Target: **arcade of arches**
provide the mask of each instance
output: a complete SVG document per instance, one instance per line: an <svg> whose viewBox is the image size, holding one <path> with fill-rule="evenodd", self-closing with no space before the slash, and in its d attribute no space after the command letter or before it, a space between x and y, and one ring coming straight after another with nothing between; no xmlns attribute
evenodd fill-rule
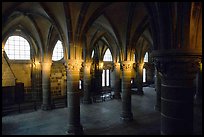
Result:
<svg viewBox="0 0 204 137"><path fill-rule="evenodd" d="M121 113L119 119L125 122L134 120L131 105L131 91L134 87L137 96L145 96L143 89L143 85L154 85L156 93L155 111L159 111L161 115L161 123L160 134L193 134L193 114L194 102L202 102L202 2L170 2L166 3L154 2L31 2L2 2L2 94L3 98L2 103L3 107L9 106L15 104L34 101L39 103L41 109L45 111L54 109L54 100L58 98L64 99L68 111L67 120L67 134L83 134L83 126L80 121L80 103L93 105L95 99L100 95L110 93L111 99L121 100Z"/></svg>

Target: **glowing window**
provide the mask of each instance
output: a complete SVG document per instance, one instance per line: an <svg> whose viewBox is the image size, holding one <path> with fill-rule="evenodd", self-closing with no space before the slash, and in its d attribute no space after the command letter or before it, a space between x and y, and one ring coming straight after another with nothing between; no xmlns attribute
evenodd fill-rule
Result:
<svg viewBox="0 0 204 137"><path fill-rule="evenodd" d="M92 52L91 58L95 57L94 56L94 49Z"/></svg>
<svg viewBox="0 0 204 137"><path fill-rule="evenodd" d="M143 82L146 82L146 70L147 69L143 68Z"/></svg>
<svg viewBox="0 0 204 137"><path fill-rule="evenodd" d="M104 56L103 61L112 61L112 57L111 53L109 49L107 49Z"/></svg>
<svg viewBox="0 0 204 137"><path fill-rule="evenodd" d="M148 53L147 51L144 57L144 62L148 62Z"/></svg>
<svg viewBox="0 0 204 137"><path fill-rule="evenodd" d="M10 36L7 40L5 44L5 47L4 48L7 55L9 59L26 60L30 60L30 45L26 39L20 36Z"/></svg>
<svg viewBox="0 0 204 137"><path fill-rule="evenodd" d="M55 61L61 60L63 57L63 49L62 42L58 40L53 51L52 60Z"/></svg>
<svg viewBox="0 0 204 137"><path fill-rule="evenodd" d="M109 70L106 70L106 86L109 86Z"/></svg>
<svg viewBox="0 0 204 137"><path fill-rule="evenodd" d="M102 87L110 86L110 71L108 68L107 70L103 70L102 75Z"/></svg>
<svg viewBox="0 0 204 137"><path fill-rule="evenodd" d="M82 83L80 79L79 82L79 89L82 89Z"/></svg>
<svg viewBox="0 0 204 137"><path fill-rule="evenodd" d="M103 70L102 75L102 85L104 88L105 84L105 70Z"/></svg>

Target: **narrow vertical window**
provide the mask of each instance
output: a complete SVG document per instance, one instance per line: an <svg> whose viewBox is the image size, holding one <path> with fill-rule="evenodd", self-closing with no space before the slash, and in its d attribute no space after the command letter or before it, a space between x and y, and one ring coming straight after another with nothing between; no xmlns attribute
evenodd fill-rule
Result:
<svg viewBox="0 0 204 137"><path fill-rule="evenodd" d="M107 69L106 72L106 86L109 86L109 69Z"/></svg>
<svg viewBox="0 0 204 137"><path fill-rule="evenodd" d="M147 69L143 68L143 82L146 82L146 70Z"/></svg>
<svg viewBox="0 0 204 137"><path fill-rule="evenodd" d="M94 56L94 51L93 49L91 56L92 59Z"/></svg>
<svg viewBox="0 0 204 137"><path fill-rule="evenodd" d="M79 89L82 89L82 84L80 79L79 82Z"/></svg>
<svg viewBox="0 0 204 137"><path fill-rule="evenodd" d="M105 84L105 70L103 70L102 75L102 85L104 88Z"/></svg>

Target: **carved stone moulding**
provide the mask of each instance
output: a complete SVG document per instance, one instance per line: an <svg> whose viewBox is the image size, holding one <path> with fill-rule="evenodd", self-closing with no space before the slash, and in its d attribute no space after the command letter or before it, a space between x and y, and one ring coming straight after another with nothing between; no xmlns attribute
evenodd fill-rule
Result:
<svg viewBox="0 0 204 137"><path fill-rule="evenodd" d="M122 63L121 61L120 67L122 71L131 71L133 68L133 63L135 62L131 61L123 61Z"/></svg>
<svg viewBox="0 0 204 137"><path fill-rule="evenodd" d="M70 71L80 71L81 67L82 69L82 64L83 60L68 60L67 63L67 70Z"/></svg>
<svg viewBox="0 0 204 137"><path fill-rule="evenodd" d="M181 51L177 52L169 51L156 51L158 52L153 52L153 62L158 71L161 73L163 78L174 79L181 79L192 78L196 76L194 74L198 71L199 67L199 63L201 60L201 54L198 52L187 52Z"/></svg>

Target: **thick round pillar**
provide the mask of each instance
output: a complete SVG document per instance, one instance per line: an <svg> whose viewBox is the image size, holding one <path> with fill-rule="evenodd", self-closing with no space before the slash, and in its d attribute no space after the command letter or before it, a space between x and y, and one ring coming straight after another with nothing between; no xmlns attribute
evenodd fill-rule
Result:
<svg viewBox="0 0 204 137"><path fill-rule="evenodd" d="M79 75L81 67L81 63L83 62L76 60L69 60L67 66L67 100L68 118L68 128L66 133L69 134L75 135L79 134L83 134L83 128L80 122L80 100L79 83Z"/></svg>
<svg viewBox="0 0 204 137"><path fill-rule="evenodd" d="M114 73L114 77L113 75L114 79L114 83L113 87L114 91L114 98L117 99L121 99L121 95L120 92L121 94L121 89L120 84L121 86L120 79L120 63L115 63L114 66L114 71L113 69Z"/></svg>
<svg viewBox="0 0 204 137"><path fill-rule="evenodd" d="M121 116L120 116L122 120L127 121L132 121L133 119L133 115L131 109L131 73L132 75L133 62L129 61L126 61L122 62L121 71L122 69L122 83L121 87L122 93L122 111Z"/></svg>
<svg viewBox="0 0 204 137"><path fill-rule="evenodd" d="M86 63L83 64L84 66L83 65L84 69L84 75L83 79L84 85L83 83L84 89L83 87L84 91L83 102L85 104L90 104L92 103L91 96L91 76L90 71L91 67L91 63L84 62Z"/></svg>
<svg viewBox="0 0 204 137"><path fill-rule="evenodd" d="M42 97L43 101L42 99L42 104L41 109L44 110L50 110L51 108L51 96L50 83L51 63L49 62L43 62L42 65L42 87L43 93Z"/></svg>
<svg viewBox="0 0 204 137"><path fill-rule="evenodd" d="M156 66L159 70L161 73L161 134L168 135L184 135L189 134L187 135L193 134L193 94L195 90L195 85L194 87L193 81L195 77L197 67L197 63L198 61L196 57L189 56L177 56L169 54L168 56L160 56L156 58Z"/></svg>
<svg viewBox="0 0 204 137"><path fill-rule="evenodd" d="M155 67L155 84L156 98L155 110L158 111L162 110L161 109L161 79L159 73Z"/></svg>

